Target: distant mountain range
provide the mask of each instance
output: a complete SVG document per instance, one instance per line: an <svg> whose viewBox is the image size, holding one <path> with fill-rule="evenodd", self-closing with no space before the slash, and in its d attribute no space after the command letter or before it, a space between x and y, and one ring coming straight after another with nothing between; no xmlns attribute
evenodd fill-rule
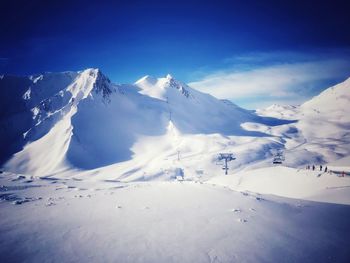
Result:
<svg viewBox="0 0 350 263"><path fill-rule="evenodd" d="M3 169L14 172L42 176L64 176L68 174L125 180L149 180L157 178L167 179L172 178L178 169L182 169L188 177L210 177L219 172L216 157L218 153L223 151L236 153L238 159L230 164L233 170L270 165L273 153L277 148L286 152L286 164L297 167L310 162L325 163L350 155L350 79L325 91L318 96L300 106L282 106L274 105L266 109L254 112L243 109L229 101L221 100L192 88L168 75L164 78L144 77L132 84L113 84L99 69L87 69L79 72L46 73L41 75L22 77L4 75L0 77L0 86L2 94L0 101L0 135L1 151L0 158Z"/></svg>

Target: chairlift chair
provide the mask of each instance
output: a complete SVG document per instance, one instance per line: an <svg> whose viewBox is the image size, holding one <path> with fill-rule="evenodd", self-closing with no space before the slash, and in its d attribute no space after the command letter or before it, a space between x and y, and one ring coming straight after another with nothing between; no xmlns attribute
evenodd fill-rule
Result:
<svg viewBox="0 0 350 263"><path fill-rule="evenodd" d="M274 156L273 160L273 164L282 164L282 163L285 159L283 155L283 152L279 152Z"/></svg>

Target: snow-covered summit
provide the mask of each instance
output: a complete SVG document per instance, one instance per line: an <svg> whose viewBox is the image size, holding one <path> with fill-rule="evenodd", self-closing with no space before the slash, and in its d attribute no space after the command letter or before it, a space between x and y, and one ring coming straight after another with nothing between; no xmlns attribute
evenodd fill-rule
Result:
<svg viewBox="0 0 350 263"><path fill-rule="evenodd" d="M177 80L169 74L165 75L167 76L161 78L157 78L147 75L135 82L134 86L135 85L140 89L140 93L151 97L166 101L168 97L173 91L170 89L175 89L183 95L188 98L191 96L190 88L185 84Z"/></svg>
<svg viewBox="0 0 350 263"><path fill-rule="evenodd" d="M146 75L144 76L135 82L134 84L137 85L140 83L140 84L145 83L153 83L153 84L157 82L157 78L153 77L149 75Z"/></svg>
<svg viewBox="0 0 350 263"><path fill-rule="evenodd" d="M173 76L172 75L168 73L166 76L167 79L173 79Z"/></svg>

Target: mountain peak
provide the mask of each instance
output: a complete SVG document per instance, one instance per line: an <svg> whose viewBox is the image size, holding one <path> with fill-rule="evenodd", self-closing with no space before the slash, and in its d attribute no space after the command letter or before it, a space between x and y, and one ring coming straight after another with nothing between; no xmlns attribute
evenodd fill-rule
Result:
<svg viewBox="0 0 350 263"><path fill-rule="evenodd" d="M101 94L104 100L109 101L110 101L109 97L113 90L111 87L111 82L108 77L103 74L100 69L93 69L93 73L96 74L95 82L94 83L93 88L96 94L102 93Z"/></svg>
<svg viewBox="0 0 350 263"><path fill-rule="evenodd" d="M158 82L166 82L173 81L175 80L173 76L172 75L168 73L165 77L158 78L148 75L146 75L141 78L134 83L134 84L138 85L136 84L148 83L154 85Z"/></svg>
<svg viewBox="0 0 350 263"><path fill-rule="evenodd" d="M134 85L140 88L140 94L146 95L166 101L167 93L172 92L171 90L177 90L181 92L186 98L190 97L189 88L187 85L180 82L173 78L173 76L168 73L165 77L157 78L152 77L147 75L135 82Z"/></svg>
<svg viewBox="0 0 350 263"><path fill-rule="evenodd" d="M136 81L134 84L137 84L135 85L142 83L148 83L153 84L157 82L157 78L154 77L149 75L145 75L145 76Z"/></svg>
<svg viewBox="0 0 350 263"><path fill-rule="evenodd" d="M97 76L99 74L100 70L99 68L89 68L76 72L80 74L86 73L84 74L88 74L92 76L92 75L96 75Z"/></svg>

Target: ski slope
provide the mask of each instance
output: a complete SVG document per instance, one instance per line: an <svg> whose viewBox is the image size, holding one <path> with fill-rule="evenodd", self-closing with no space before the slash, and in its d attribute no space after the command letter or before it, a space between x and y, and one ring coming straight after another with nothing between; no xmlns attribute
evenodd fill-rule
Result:
<svg viewBox="0 0 350 263"><path fill-rule="evenodd" d="M350 206L321 203L283 198L246 192L238 192L215 184L184 181L123 183L115 181L93 182L70 179L38 178L19 178L14 174L0 174L1 197L9 199L0 203L1 214L0 221L0 251L3 262L117 262L318 262L347 262L350 255L346 245L349 240L350 227L348 220L350 213Z"/></svg>

